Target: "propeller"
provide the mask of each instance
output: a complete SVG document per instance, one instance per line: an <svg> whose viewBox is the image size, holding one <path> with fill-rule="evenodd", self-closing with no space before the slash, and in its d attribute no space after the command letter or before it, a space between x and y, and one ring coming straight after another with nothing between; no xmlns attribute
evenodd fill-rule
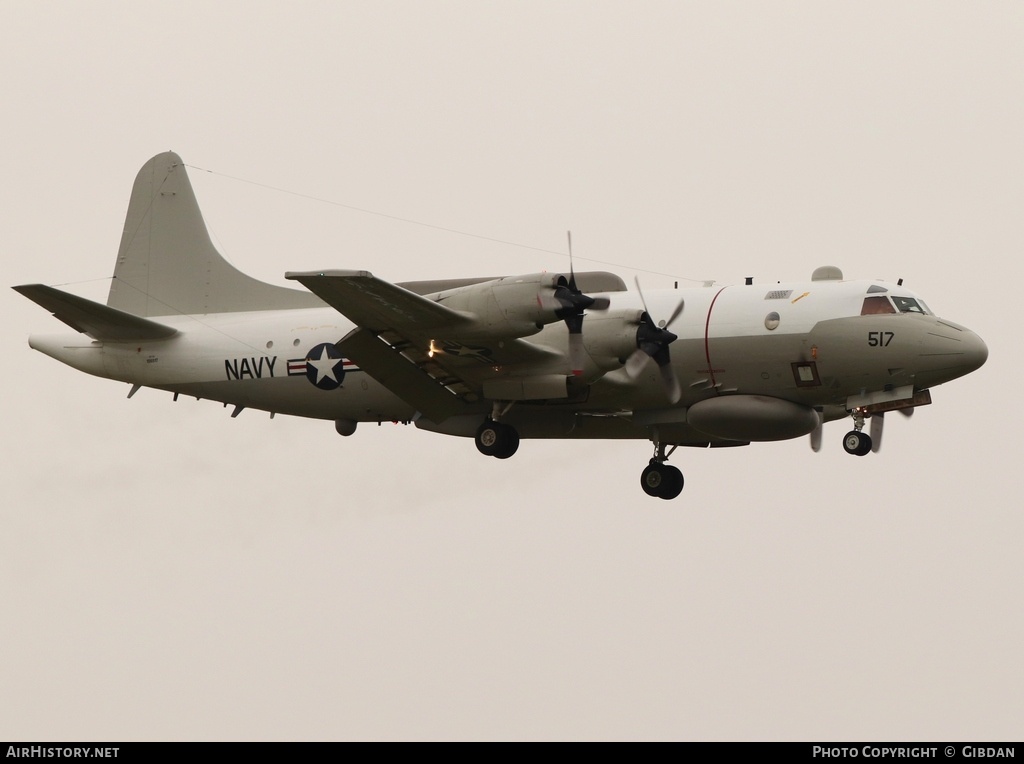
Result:
<svg viewBox="0 0 1024 764"><path fill-rule="evenodd" d="M881 447L884 425L884 420L885 412L880 411L871 415L869 419L869 434L872 444L871 451L875 453L879 452ZM908 418L912 417L915 407L906 408L898 409L899 413Z"/></svg>
<svg viewBox="0 0 1024 764"><path fill-rule="evenodd" d="M818 411L818 423L815 429L810 434L810 444L813 451L817 453L821 450L822 441L824 417L822 412Z"/></svg>
<svg viewBox="0 0 1024 764"><path fill-rule="evenodd" d="M567 231L570 263L570 276L568 280L561 274L556 281L553 295L547 300L541 302L553 308L554 315L565 322L569 332L569 355L572 374L576 376L582 375L585 357L582 334L583 321L586 310L607 310L611 301L605 297L591 297L583 293L577 286L573 267L572 252L571 231Z"/></svg>
<svg viewBox="0 0 1024 764"><path fill-rule="evenodd" d="M878 452L881 446L884 421L884 412L879 412L871 415L869 421L869 433L872 444L871 452Z"/></svg>
<svg viewBox="0 0 1024 764"><path fill-rule="evenodd" d="M670 362L669 346L678 336L669 331L669 327L682 313L684 306L684 299L680 301L668 320L659 325L653 320L645 300L638 278L635 278L636 287L644 307L637 334L637 349L626 361L625 368L628 375L635 379L642 371L648 357L652 358L658 366L662 382L672 403L676 403L681 398L681 387Z"/></svg>

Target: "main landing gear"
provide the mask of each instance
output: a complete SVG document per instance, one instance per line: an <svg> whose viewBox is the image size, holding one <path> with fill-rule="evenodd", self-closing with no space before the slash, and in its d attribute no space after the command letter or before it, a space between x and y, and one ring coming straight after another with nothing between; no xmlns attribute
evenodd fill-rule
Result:
<svg viewBox="0 0 1024 764"><path fill-rule="evenodd" d="M650 496L668 500L675 498L680 494L684 485L684 477L679 469L666 463L669 455L676 449L675 445L666 455L666 446L662 443L657 443L655 455L641 473L640 482L645 493Z"/></svg>
<svg viewBox="0 0 1024 764"><path fill-rule="evenodd" d="M656 442L654 455L642 472L640 479L641 487L647 495L667 500L676 498L682 491L684 484L684 477L679 469L666 463L668 458L677 446L673 446L666 452L666 444ZM518 449L520 438L515 428L488 416L475 432L475 444L480 453L500 459L506 459L512 456Z"/></svg>
<svg viewBox="0 0 1024 764"><path fill-rule="evenodd" d="M478 449L482 454L502 459L506 459L512 456L518 449L520 440L518 433L512 426L487 418L478 429L475 436L475 442Z"/></svg>
<svg viewBox="0 0 1024 764"><path fill-rule="evenodd" d="M854 430L850 431L844 438L843 443L844 448L847 453L858 456L863 456L869 453L872 449L872 438L868 434L863 432L864 422L865 419L863 411L859 409L855 409L851 414L854 420Z"/></svg>

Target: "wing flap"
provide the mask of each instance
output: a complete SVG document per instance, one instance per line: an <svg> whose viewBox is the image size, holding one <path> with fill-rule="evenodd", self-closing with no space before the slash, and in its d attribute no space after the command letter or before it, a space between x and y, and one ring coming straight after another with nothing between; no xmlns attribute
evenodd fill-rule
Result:
<svg viewBox="0 0 1024 764"><path fill-rule="evenodd" d="M378 337L372 330L355 329L335 345L342 354L356 363L360 368L430 420L437 423L466 410L466 404L458 397L424 371L403 357Z"/></svg>
<svg viewBox="0 0 1024 764"><path fill-rule="evenodd" d="M132 341L166 339L178 333L177 329L42 284L31 284L11 287L47 310L57 318L74 329L100 341Z"/></svg>

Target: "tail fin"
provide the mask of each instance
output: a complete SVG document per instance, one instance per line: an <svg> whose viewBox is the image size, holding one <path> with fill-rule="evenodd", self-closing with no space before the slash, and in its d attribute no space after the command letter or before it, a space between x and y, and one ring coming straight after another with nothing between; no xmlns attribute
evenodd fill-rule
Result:
<svg viewBox="0 0 1024 764"><path fill-rule="evenodd" d="M141 169L134 184L107 303L110 307L139 316L155 316L320 307L325 304L312 294L259 281L239 271L224 259L212 243L182 161L176 153L168 152L153 157Z"/></svg>

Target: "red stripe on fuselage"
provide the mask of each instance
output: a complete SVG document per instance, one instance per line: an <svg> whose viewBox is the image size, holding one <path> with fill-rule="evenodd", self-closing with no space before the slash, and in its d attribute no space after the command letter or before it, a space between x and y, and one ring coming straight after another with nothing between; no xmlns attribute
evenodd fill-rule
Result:
<svg viewBox="0 0 1024 764"><path fill-rule="evenodd" d="M709 329L712 311L718 298L727 287L722 287L714 296L709 306L706 318L704 339L705 343L705 352L707 364L707 372L710 376L710 380L713 386L716 384L713 367L710 356L709 337Z"/></svg>

